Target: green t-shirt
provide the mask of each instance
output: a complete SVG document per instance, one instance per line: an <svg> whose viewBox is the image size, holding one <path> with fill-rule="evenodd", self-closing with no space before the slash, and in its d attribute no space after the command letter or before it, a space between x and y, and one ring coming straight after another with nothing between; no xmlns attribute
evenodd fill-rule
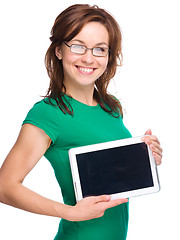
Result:
<svg viewBox="0 0 180 240"><path fill-rule="evenodd" d="M55 175L61 189L64 203L70 205L75 205L76 203L68 154L68 150L71 148L98 143L131 137L130 132L125 127L121 117L116 118L103 110L99 104L96 106L89 106L67 96L65 97L70 103L74 112L73 116L64 113L56 106L45 103L44 100L37 102L29 112L23 124L29 123L34 125L45 131L46 134L51 138L52 142L51 146L47 150L44 156L48 159L54 170ZM73 222L61 219L58 232L54 240L122 240L126 239L128 224L128 202L110 209L106 210L103 217L86 221L77 222Z"/></svg>

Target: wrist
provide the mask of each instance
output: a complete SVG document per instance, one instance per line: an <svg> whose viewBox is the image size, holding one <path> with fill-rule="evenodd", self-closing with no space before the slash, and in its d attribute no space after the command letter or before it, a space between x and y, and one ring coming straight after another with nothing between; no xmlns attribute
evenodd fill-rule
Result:
<svg viewBox="0 0 180 240"><path fill-rule="evenodd" d="M60 217L66 220L71 221L76 221L75 218L75 206L74 206L63 204L63 211L61 211L61 215Z"/></svg>

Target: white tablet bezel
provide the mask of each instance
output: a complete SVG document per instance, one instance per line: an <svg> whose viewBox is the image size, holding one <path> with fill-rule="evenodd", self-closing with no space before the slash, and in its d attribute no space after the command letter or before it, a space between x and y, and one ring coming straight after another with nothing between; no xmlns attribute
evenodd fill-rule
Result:
<svg viewBox="0 0 180 240"><path fill-rule="evenodd" d="M76 200L79 201L83 198L81 187L80 179L78 169L76 157L76 154L86 153L100 150L113 148L121 146L125 146L144 142L140 139L144 136L140 136L142 137L125 138L127 139L118 140L109 142L107 142L85 146L73 148L69 150L69 157L72 175L74 187L75 192ZM160 190L160 186L159 181L157 170L157 166L149 146L147 146L149 155L149 158L151 170L154 185L155 186L142 189L134 190L121 193L112 194L110 199L127 198L143 195L157 192Z"/></svg>

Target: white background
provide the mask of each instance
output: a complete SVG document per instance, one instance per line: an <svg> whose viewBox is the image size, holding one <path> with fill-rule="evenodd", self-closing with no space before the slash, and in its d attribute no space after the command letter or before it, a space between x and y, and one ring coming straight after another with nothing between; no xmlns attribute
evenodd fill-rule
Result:
<svg viewBox="0 0 180 240"><path fill-rule="evenodd" d="M124 123L134 136L143 135L147 129L151 128L154 134L158 136L164 150L163 155L163 163L159 168L161 191L155 194L130 199L130 220L127 240L176 239L180 239L179 228L180 201L179 186L179 170L180 166L179 159L179 124L180 120L179 107L180 100L179 93L180 72L179 68L180 58L180 39L179 26L180 18L178 1L155 0L147 1L142 0L94 1L75 1L71 0L61 1L53 0L49 1L35 0L28 1L18 0L8 0L1 3L0 14L0 68L0 85L1 89L0 100L1 112L0 137L0 165L15 142L22 123L27 113L34 103L40 99L40 95L45 95L49 82L44 65L44 55L50 43L49 38L51 28L57 15L68 6L77 3L90 3L106 9L117 19L121 27L123 35L123 43L124 65L119 70L109 90L120 98L126 112L124 116ZM7 240L13 239L24 240L40 239L47 240L53 239L57 231L59 219L51 217L41 216L0 204L0 239ZM52 169L47 160L43 157L38 164L27 177L23 184L44 196L62 202L61 194Z"/></svg>

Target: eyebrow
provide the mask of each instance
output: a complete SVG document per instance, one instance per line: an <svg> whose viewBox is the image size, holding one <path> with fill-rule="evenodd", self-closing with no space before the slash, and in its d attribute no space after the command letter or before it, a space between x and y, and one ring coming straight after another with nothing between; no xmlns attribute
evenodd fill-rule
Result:
<svg viewBox="0 0 180 240"><path fill-rule="evenodd" d="M108 47L108 44L104 42L99 42L101 43L98 43L94 46L105 45ZM77 39L74 39L70 41L77 41L82 44L85 45L85 44L86 43L81 40Z"/></svg>

